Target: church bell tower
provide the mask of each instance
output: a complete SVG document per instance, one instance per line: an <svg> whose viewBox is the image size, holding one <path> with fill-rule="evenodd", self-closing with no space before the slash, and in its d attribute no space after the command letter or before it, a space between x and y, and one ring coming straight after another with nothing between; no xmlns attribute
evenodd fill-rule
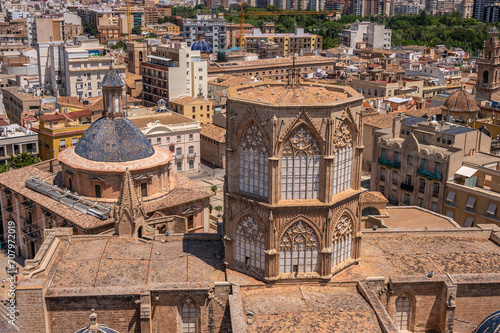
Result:
<svg viewBox="0 0 500 333"><path fill-rule="evenodd" d="M476 87L476 97L483 99L500 101L500 42L498 38L498 32L495 26L490 31L488 38L485 42L483 48L483 52L478 62L478 73Z"/></svg>

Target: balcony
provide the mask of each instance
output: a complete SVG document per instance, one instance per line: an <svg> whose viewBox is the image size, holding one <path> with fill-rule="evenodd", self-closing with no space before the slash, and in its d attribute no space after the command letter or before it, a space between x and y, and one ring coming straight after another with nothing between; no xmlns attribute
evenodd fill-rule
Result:
<svg viewBox="0 0 500 333"><path fill-rule="evenodd" d="M190 153L186 156L191 159L196 157L196 153Z"/></svg>
<svg viewBox="0 0 500 333"><path fill-rule="evenodd" d="M434 173L424 169L418 169L417 173L419 174L419 175L431 180L441 180L442 178L441 174L437 173Z"/></svg>
<svg viewBox="0 0 500 333"><path fill-rule="evenodd" d="M184 154L175 154L175 156L174 156L176 160L180 160L184 159Z"/></svg>
<svg viewBox="0 0 500 333"><path fill-rule="evenodd" d="M402 183L401 182L400 187L401 189L405 191L412 192L413 192L414 188L414 186L410 184Z"/></svg>
<svg viewBox="0 0 500 333"><path fill-rule="evenodd" d="M392 161L386 159L381 157L381 158L378 159L378 163L386 166L392 168L399 169L400 167L400 162Z"/></svg>

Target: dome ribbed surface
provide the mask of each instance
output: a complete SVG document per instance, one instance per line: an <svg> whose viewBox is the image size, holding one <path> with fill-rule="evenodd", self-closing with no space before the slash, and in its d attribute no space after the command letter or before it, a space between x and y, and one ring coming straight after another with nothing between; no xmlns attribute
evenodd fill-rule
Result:
<svg viewBox="0 0 500 333"><path fill-rule="evenodd" d="M482 321L479 325L474 331L474 333L500 333L500 311L499 311L492 314Z"/></svg>
<svg viewBox="0 0 500 333"><path fill-rule="evenodd" d="M75 153L83 158L94 161L107 162L123 162L142 159L152 156L155 152L153 147L145 136L136 125L126 118L110 118L102 117L93 123L84 133L75 148Z"/></svg>
<svg viewBox="0 0 500 333"><path fill-rule="evenodd" d="M119 333L119 332L104 325L99 325L97 329L90 329L89 327L78 330L76 333L115 333Z"/></svg>
<svg viewBox="0 0 500 333"><path fill-rule="evenodd" d="M117 71L111 69L107 71L101 83L101 87L122 87L125 85L124 84L120 76Z"/></svg>
<svg viewBox="0 0 500 333"><path fill-rule="evenodd" d="M202 40L198 40L193 43L191 47L191 50L195 51L206 52L210 52L210 48L207 42L206 42Z"/></svg>
<svg viewBox="0 0 500 333"><path fill-rule="evenodd" d="M463 89L460 89L449 96L445 103L443 107L447 109L448 111L453 112L477 112L480 110L478 106L474 97Z"/></svg>

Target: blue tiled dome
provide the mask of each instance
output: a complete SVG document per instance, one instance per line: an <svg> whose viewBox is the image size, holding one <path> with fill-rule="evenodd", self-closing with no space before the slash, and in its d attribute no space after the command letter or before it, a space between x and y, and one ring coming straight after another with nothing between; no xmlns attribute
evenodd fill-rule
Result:
<svg viewBox="0 0 500 333"><path fill-rule="evenodd" d="M125 118L112 118L102 117L93 123L83 134L75 149L75 153L84 158L89 160L105 162L124 162L146 158L152 156L155 152L153 147L149 142L145 135L129 120Z"/></svg>
<svg viewBox="0 0 500 333"><path fill-rule="evenodd" d="M191 50L195 51L206 52L210 52L210 48L207 42L206 42L202 40L198 40L193 43L191 47Z"/></svg>
<svg viewBox="0 0 500 333"><path fill-rule="evenodd" d="M94 329L90 328L89 327L78 330L76 333L119 333L119 332L104 325L98 325L98 328Z"/></svg>
<svg viewBox="0 0 500 333"><path fill-rule="evenodd" d="M106 72L106 73L101 83L101 87L123 87L124 85L123 81L122 80L117 71L111 69Z"/></svg>
<svg viewBox="0 0 500 333"><path fill-rule="evenodd" d="M500 333L500 311L499 311L492 314L482 321L479 325L474 331L474 333Z"/></svg>

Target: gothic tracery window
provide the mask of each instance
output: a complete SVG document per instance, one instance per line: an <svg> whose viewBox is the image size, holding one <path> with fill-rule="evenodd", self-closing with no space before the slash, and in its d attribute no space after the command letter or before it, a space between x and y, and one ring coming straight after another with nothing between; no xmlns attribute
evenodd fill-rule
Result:
<svg viewBox="0 0 500 333"><path fill-rule="evenodd" d="M337 129L334 145L333 177L333 186L332 193L334 194L339 193L351 187L351 179L352 167L353 153L352 136L349 127L344 121Z"/></svg>
<svg viewBox="0 0 500 333"><path fill-rule="evenodd" d="M320 150L317 142L309 130L306 127L302 126L296 130L285 144L284 147L281 160L281 199L285 200L318 198L319 192L320 166Z"/></svg>
<svg viewBox="0 0 500 333"><path fill-rule="evenodd" d="M182 332L185 333L196 333L196 308L193 302L190 298L188 298L183 302L181 311L182 321Z"/></svg>
<svg viewBox="0 0 500 333"><path fill-rule="evenodd" d="M298 221L298 222L289 227L282 237L280 247L280 273L316 272L317 268L317 262L319 242L316 234L312 228L302 221Z"/></svg>
<svg viewBox="0 0 500 333"><path fill-rule="evenodd" d="M261 131L257 127L255 124L251 124L243 136L241 141L239 174L240 178L240 190L246 192L267 198L268 196L268 153L265 147Z"/></svg>
<svg viewBox="0 0 500 333"><path fill-rule="evenodd" d="M265 251L264 236L257 224L251 216L247 216L241 220L238 226L235 236L235 259L240 262L245 264L245 266L249 266L264 270L265 258L264 249Z"/></svg>
<svg viewBox="0 0 500 333"><path fill-rule="evenodd" d="M351 218L347 214L343 214L335 227L333 232L332 253L332 266L335 266L340 263L350 258L352 254L352 241L353 227Z"/></svg>

